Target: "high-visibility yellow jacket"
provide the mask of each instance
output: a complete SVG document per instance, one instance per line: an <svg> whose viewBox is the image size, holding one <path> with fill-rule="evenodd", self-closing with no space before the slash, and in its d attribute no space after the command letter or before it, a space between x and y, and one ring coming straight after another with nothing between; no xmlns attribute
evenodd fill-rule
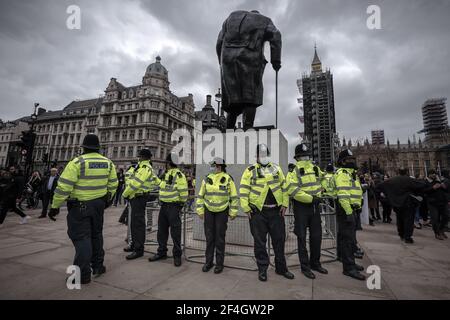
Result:
<svg viewBox="0 0 450 320"><path fill-rule="evenodd" d="M352 205L361 209L363 192L361 186L359 178L356 175L354 169L345 168L341 168L336 171L334 178L336 189L336 193L339 204L344 209L346 214L348 215L352 214L353 210Z"/></svg>
<svg viewBox="0 0 450 320"><path fill-rule="evenodd" d="M336 194L334 179L334 174L332 173L327 172L323 177L323 178L321 181L322 188L325 190L323 194L326 196L335 198Z"/></svg>
<svg viewBox="0 0 450 320"><path fill-rule="evenodd" d="M92 152L79 156L75 158L67 164L59 179L54 195L51 208L59 208L66 199L76 199L80 201L87 201L103 197L109 192L113 198L118 185L118 181L115 166L111 160L96 152Z"/></svg>
<svg viewBox="0 0 450 320"><path fill-rule="evenodd" d="M202 181L197 201L196 202L196 213L201 216L204 215L205 208L211 212L221 212L229 208L228 214L232 217L235 217L238 213L238 198L236 188L233 180L231 176L223 171L219 173L212 173L206 176Z"/></svg>
<svg viewBox="0 0 450 320"><path fill-rule="evenodd" d="M271 190L276 200L278 206L288 207L289 203L289 198L283 187L285 182L285 177L282 170L278 165L270 163L264 167L258 163L245 169L241 179L239 192L240 194L240 204L244 212L248 212L251 211L251 205L256 207L261 211L267 196L269 189Z"/></svg>
<svg viewBox="0 0 450 320"><path fill-rule="evenodd" d="M285 188L289 197L299 202L308 204L313 202L313 196L322 197L322 187L321 182L323 173L321 172L320 168L315 165L309 160L301 160L297 162L294 170L288 173L286 180Z"/></svg>
<svg viewBox="0 0 450 320"><path fill-rule="evenodd" d="M156 191L161 181L154 173L151 164L149 160L143 160L145 161L140 161L136 169L134 169L132 173L127 171L129 173L129 177L127 180L126 187L123 193L123 197L132 199L145 193Z"/></svg>
<svg viewBox="0 0 450 320"><path fill-rule="evenodd" d="M138 165L136 164L137 165L132 165L125 173L125 189L126 187L129 182L130 177L133 175Z"/></svg>
<svg viewBox="0 0 450 320"><path fill-rule="evenodd" d="M180 202L184 204L187 200L188 196L188 191L187 180L184 174L177 168L169 169L165 174L160 184L159 196L159 200L167 203Z"/></svg>

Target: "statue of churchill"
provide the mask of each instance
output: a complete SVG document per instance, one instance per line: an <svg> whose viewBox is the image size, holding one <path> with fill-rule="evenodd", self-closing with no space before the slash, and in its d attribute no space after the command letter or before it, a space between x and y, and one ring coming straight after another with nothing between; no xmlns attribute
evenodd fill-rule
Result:
<svg viewBox="0 0 450 320"><path fill-rule="evenodd" d="M216 49L221 69L222 102L223 110L227 112L227 129L234 129L237 117L243 113L243 126L245 130L253 127L257 108L263 104L263 74L267 61L264 56L264 44L267 40L270 44L271 62L273 68L277 73L281 66L281 49L282 45L281 34L270 19L255 10L249 11L233 11L223 24L217 40Z"/></svg>

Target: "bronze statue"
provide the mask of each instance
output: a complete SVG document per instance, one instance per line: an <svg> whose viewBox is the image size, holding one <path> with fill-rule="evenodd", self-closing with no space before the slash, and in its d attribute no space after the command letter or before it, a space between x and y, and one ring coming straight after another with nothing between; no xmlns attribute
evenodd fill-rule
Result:
<svg viewBox="0 0 450 320"><path fill-rule="evenodd" d="M227 112L227 129L234 129L237 117L243 113L243 126L245 130L253 127L257 107L263 105L263 74L267 61L264 56L264 43L269 40L271 52L271 64L276 73L281 67L281 35L270 19L256 11L235 11L226 19L217 40L216 49L221 69L222 102L223 110Z"/></svg>

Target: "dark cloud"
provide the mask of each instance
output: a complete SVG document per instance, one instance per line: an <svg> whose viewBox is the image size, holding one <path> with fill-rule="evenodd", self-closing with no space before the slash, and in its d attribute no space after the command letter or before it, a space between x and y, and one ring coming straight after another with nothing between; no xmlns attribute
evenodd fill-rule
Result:
<svg viewBox="0 0 450 320"><path fill-rule="evenodd" d="M315 41L321 61L334 75L335 104L338 130L341 136L356 138L370 136L370 129L384 129L392 142L398 137L405 141L422 127L420 106L428 97L449 96L450 74L450 54L448 38L450 1L352 1L242 0L220 1L201 0L183 1L175 0L131 1L58 1L44 0L40 1L1 1L0 6L0 67L1 119L12 119L30 113L34 100L53 109L65 107L72 99L95 97L102 93L110 78L115 77L125 85L135 85L140 82L146 67L159 54L169 73L172 92L181 96L193 92L198 109L203 106L205 94L214 94L219 86L219 69L215 52L215 42L223 21L231 11L238 9L257 9L272 19L283 35L283 65L279 80L279 125L292 145L298 142L298 132L303 130L296 116L300 113L297 103L298 93L296 80L309 71ZM274 117L275 96L274 74L269 64L265 74L265 104L259 109L257 124L272 124ZM68 30L65 26L67 5L78 4L82 11L82 30ZM366 26L366 7L374 3L381 7L382 30L369 30Z"/></svg>

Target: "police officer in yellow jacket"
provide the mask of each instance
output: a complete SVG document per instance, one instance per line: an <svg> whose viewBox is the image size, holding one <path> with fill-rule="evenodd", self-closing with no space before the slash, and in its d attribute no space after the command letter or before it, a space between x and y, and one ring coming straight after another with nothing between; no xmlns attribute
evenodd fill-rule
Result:
<svg viewBox="0 0 450 320"><path fill-rule="evenodd" d="M320 204L322 200L322 187L321 183L322 177L322 173L319 167L313 164L310 158L311 152L306 144L302 143L295 147L295 155L296 165L294 171L287 175L285 187L289 196L293 200L295 224L295 233L297 237L299 259L301 266L301 271L307 278L314 279L315 275L311 270L324 274L329 272L321 266L320 259L321 251L322 231L320 211ZM310 255L308 258L308 253L306 245L307 229L309 229L309 239Z"/></svg>
<svg viewBox="0 0 450 320"><path fill-rule="evenodd" d="M326 168L326 172L323 176L321 183L323 190L323 194L328 197L333 198L336 196L336 192L334 182L334 167L332 163L329 163Z"/></svg>
<svg viewBox="0 0 450 320"><path fill-rule="evenodd" d="M159 199L161 203L161 207L158 219L158 230L157 234L158 244L158 249L157 254L149 258L150 262L167 258L167 243L169 235L169 227L173 245L173 249L174 265L178 267L181 265L181 257L182 253L181 244L181 219L180 214L182 209L188 198L188 191L187 180L184 174L177 168L178 158L176 154L170 153L167 157L167 169L161 180L159 195Z"/></svg>
<svg viewBox="0 0 450 320"><path fill-rule="evenodd" d="M93 134L89 134L84 138L82 146L84 151L82 155L75 158L67 164L59 179L50 210L49 217L54 220L59 211L59 207L67 200L68 216L67 214L68 234L75 247L75 256L73 264L79 266L81 273L81 283L85 284L91 281L91 267L94 276L98 276L105 272L103 242L103 228L104 208L109 206L117 189L118 183L115 167L111 160L99 154L100 145L98 137Z"/></svg>
<svg viewBox="0 0 450 320"><path fill-rule="evenodd" d="M139 153L139 161L137 167L130 173L126 183L126 187L123 193L123 197L130 201L131 209L131 232L132 244L124 249L125 252L132 252L125 258L128 260L132 260L143 256L146 230L145 219L146 203L152 200L151 192L158 188L160 181L158 177L154 174L151 162L152 152L148 149L141 149ZM152 196L154 200L156 197Z"/></svg>
<svg viewBox="0 0 450 320"><path fill-rule="evenodd" d="M338 257L342 261L343 267L343 274L359 280L365 280L365 276L359 272L365 269L356 264L354 255L355 247L355 231L356 229L355 216L361 207L362 199L362 192L361 187L357 181L356 169L357 169L355 158L350 150L344 150L339 153L337 164L338 169L334 176L337 196L336 212L338 225L337 246Z"/></svg>
<svg viewBox="0 0 450 320"><path fill-rule="evenodd" d="M214 250L216 254L216 266L213 272L217 274L222 272L224 267L225 243L225 237L227 228L228 216L233 220L237 216L238 210L238 198L236 188L233 179L226 171L226 165L223 159L219 158L215 158L211 163L210 172L202 181L196 205L197 214L204 220L204 226L206 241L206 251L205 253L206 261L202 269L203 272L208 272L213 266Z"/></svg>
<svg viewBox="0 0 450 320"><path fill-rule="evenodd" d="M243 210L249 217L251 231L254 238L254 251L259 273L257 278L261 281L267 281L267 271L269 264L269 258L266 247L267 239L267 233L269 233L272 240L273 247L275 254L275 272L289 279L293 279L294 275L288 271L284 254L285 236L285 224L284 217L286 209L289 204L289 199L283 188L285 180L283 172L279 166L269 161L270 151L264 143L257 146L257 163L244 170L240 184L240 204Z"/></svg>

